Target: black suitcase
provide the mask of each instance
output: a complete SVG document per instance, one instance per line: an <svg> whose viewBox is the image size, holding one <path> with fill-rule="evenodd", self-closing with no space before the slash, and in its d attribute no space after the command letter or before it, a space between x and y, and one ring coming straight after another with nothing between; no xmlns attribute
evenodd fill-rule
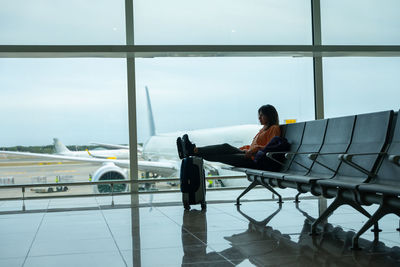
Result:
<svg viewBox="0 0 400 267"><path fill-rule="evenodd" d="M180 186L182 194L182 200L185 210L190 210L190 205L197 204L201 204L202 210L206 208L205 193L206 195L205 179L205 175L203 165L203 158L190 156L186 158L182 159L182 162L180 172Z"/></svg>

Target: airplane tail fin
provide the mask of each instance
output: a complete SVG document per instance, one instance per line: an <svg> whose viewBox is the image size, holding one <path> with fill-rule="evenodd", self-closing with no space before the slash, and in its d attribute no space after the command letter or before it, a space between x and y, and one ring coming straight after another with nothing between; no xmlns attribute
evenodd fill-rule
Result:
<svg viewBox="0 0 400 267"><path fill-rule="evenodd" d="M145 86L147 102L148 113L148 117L150 130L150 136L154 136L156 133L154 119L151 104L148 88L149 87Z"/></svg>
<svg viewBox="0 0 400 267"><path fill-rule="evenodd" d="M55 153L58 154L62 154L66 152L70 152L70 151L64 144L60 142L58 138L54 138L53 141L55 149Z"/></svg>

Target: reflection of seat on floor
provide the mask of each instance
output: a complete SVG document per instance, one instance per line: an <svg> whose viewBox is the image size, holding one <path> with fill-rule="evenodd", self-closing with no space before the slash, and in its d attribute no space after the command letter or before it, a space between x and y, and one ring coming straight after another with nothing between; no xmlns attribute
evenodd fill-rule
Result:
<svg viewBox="0 0 400 267"><path fill-rule="evenodd" d="M316 265L349 266L399 266L400 262L400 247L389 248L384 243L376 241L372 242L364 239L360 239L360 243L365 249L362 251L352 250L352 239L355 233L351 231L345 231L340 227L334 227L330 224L326 224L324 234L320 237L311 237L308 232L312 224L306 220L304 226L307 230L300 235L299 242L301 255L307 256Z"/></svg>
<svg viewBox="0 0 400 267"><path fill-rule="evenodd" d="M299 238L298 242L291 240L290 236L272 228L266 225L269 221L280 209L269 216L264 221L259 222L240 211L243 216L249 220L249 224L248 228L245 232L224 238L229 241L231 246L241 253L241 255L257 266L274 265L287 265L304 266L308 265L323 266L351 266L360 265L364 266L368 265L399 266L400 262L400 248L397 247L391 248L380 242L373 242L360 238L360 242L366 249L362 251L355 251L351 249L354 232L346 231L338 227L334 228L331 224L326 224L324 233L317 237L309 235L311 224L315 219L302 210L296 205L299 211L306 217Z"/></svg>
<svg viewBox="0 0 400 267"><path fill-rule="evenodd" d="M290 242L290 237L287 235L283 235L278 231L274 230L270 227L264 227L250 223L248 229L244 232L240 234L235 234L229 237L224 238L229 241L232 247L236 249L243 257L247 259L256 266L280 266L290 264L294 264L297 260L291 256L298 254L297 248L292 246ZM266 228L263 230L260 228Z"/></svg>
<svg viewBox="0 0 400 267"><path fill-rule="evenodd" d="M253 224L261 226L266 226L269 222L275 215L279 213L282 207L282 203L279 203L279 206L277 210L270 215L265 219L261 221L257 221L250 217L240 210L240 206L237 206L237 211L248 220Z"/></svg>
<svg viewBox="0 0 400 267"><path fill-rule="evenodd" d="M298 247L292 245L296 243L290 241L290 236L282 234L278 231L266 226L272 218L280 212L282 205L278 205L280 207L265 219L261 221L257 221L240 210L240 206L238 206L238 212L247 219L249 220L249 225L247 230L242 233L233 235L229 237L225 237L237 251L241 253L243 257L248 258L251 262L257 266L276 265L294 265L297 261L294 255L298 254Z"/></svg>

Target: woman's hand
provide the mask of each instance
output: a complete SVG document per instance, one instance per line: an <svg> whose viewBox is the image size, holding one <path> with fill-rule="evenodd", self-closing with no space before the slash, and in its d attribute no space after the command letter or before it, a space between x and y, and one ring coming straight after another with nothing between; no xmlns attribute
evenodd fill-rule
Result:
<svg viewBox="0 0 400 267"><path fill-rule="evenodd" d="M245 153L245 157L247 158L251 158L252 154L251 151L246 149L245 151L244 149Z"/></svg>

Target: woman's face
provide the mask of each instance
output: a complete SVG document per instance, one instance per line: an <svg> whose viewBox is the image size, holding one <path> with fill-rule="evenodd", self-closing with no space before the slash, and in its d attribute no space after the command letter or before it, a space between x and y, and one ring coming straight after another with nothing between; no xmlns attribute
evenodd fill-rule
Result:
<svg viewBox="0 0 400 267"><path fill-rule="evenodd" d="M259 118L260 124L265 125L269 124L268 123L268 119L267 116L263 115L260 111L259 113Z"/></svg>

